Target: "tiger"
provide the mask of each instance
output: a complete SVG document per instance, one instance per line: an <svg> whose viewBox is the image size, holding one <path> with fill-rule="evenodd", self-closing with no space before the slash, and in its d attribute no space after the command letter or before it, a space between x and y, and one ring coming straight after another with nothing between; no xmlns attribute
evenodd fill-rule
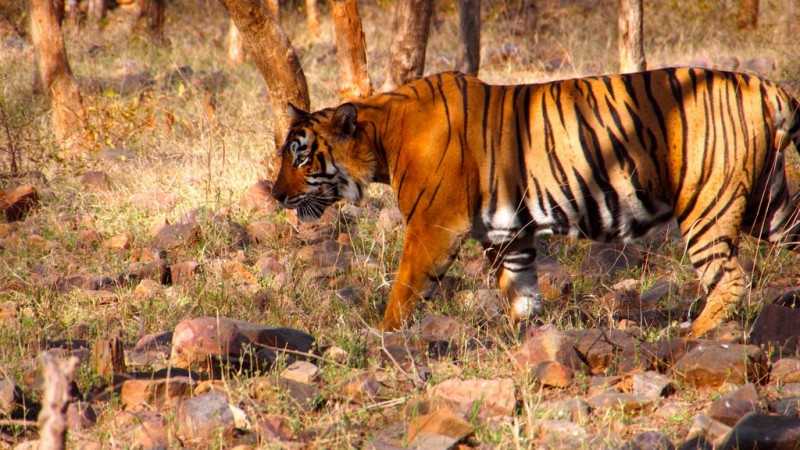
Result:
<svg viewBox="0 0 800 450"><path fill-rule="evenodd" d="M406 323L419 300L428 298L468 238L479 241L493 265L500 293L508 300L508 315L515 324L529 320L542 312L542 297L537 287L536 236L559 234L600 241L630 241L669 221L676 221L703 290L706 303L685 333L698 338L726 321L746 292L748 280L736 256L742 230L763 241L796 249L800 232L797 194L789 196L783 149L800 141L800 103L779 86L755 75L690 67L680 67L516 85L489 85L475 77L449 71L413 80L395 90L311 113L289 104L291 125L280 151L280 166L271 193L284 208L294 209L301 220L314 220L339 199L360 203L370 182L390 184L406 224L402 255L380 328L394 331Z"/></svg>

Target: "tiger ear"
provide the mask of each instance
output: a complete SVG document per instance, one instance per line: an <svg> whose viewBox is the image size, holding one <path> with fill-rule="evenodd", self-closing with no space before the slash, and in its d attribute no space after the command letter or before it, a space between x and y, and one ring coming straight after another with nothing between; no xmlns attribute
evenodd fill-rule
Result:
<svg viewBox="0 0 800 450"><path fill-rule="evenodd" d="M334 113L332 122L335 130L337 130L341 135L348 136L352 136L355 134L357 125L357 108L351 103L345 103L337 107Z"/></svg>
<svg viewBox="0 0 800 450"><path fill-rule="evenodd" d="M309 115L309 113L289 102L287 104L287 113L290 119L291 124L293 125L299 122L305 118Z"/></svg>

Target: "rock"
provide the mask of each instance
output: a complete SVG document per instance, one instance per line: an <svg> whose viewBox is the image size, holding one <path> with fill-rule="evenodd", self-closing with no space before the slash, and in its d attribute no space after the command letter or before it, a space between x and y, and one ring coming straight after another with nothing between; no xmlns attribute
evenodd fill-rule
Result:
<svg viewBox="0 0 800 450"><path fill-rule="evenodd" d="M723 442L715 448L721 450L750 449L795 450L800 439L800 418L793 417L765 415L753 412L747 415L738 421Z"/></svg>
<svg viewBox="0 0 800 450"><path fill-rule="evenodd" d="M191 398L182 401L178 407L176 419L178 436L186 442L198 443L224 436L229 436L233 433L235 425L234 414L226 396L218 391L213 390L207 393Z"/></svg>
<svg viewBox="0 0 800 450"><path fill-rule="evenodd" d="M455 342L460 339L464 338L467 332L466 326L462 323L450 317L433 314L429 314L421 321L420 332L422 339L429 343L436 343L440 342L451 343Z"/></svg>
<svg viewBox="0 0 800 450"><path fill-rule="evenodd" d="M236 357L240 356L246 346L264 347L268 350L273 349L277 350L286 349L304 353L309 351L314 340L311 336L300 331L283 328L271 328L256 324L220 317L202 317L182 321L175 328L172 339L172 351L170 359L173 364L178 367L189 367L198 363L202 364L207 362L209 358L217 358Z"/></svg>
<svg viewBox="0 0 800 450"><path fill-rule="evenodd" d="M537 284L539 291L545 300L550 301L554 301L570 294L572 287L572 282L571 277L567 270L559 263L553 259L544 260L540 258L536 260L537 268Z"/></svg>
<svg viewBox="0 0 800 450"><path fill-rule="evenodd" d="M429 391L434 402L440 402L447 405L457 412L466 416L475 412L474 408L479 408L478 415L483 418L511 416L516 403L513 381L509 378L491 379L474 379L468 380L450 379L432 387Z"/></svg>
<svg viewBox="0 0 800 450"><path fill-rule="evenodd" d="M502 298L497 289L479 289L476 291L467 290L458 292L457 296L459 303L463 304L469 310L478 312L482 320L491 321L505 317L504 310L508 302Z"/></svg>
<svg viewBox="0 0 800 450"><path fill-rule="evenodd" d="M163 290L161 284L153 280L149 279L143 279L137 286L134 290L133 294L135 298L142 300L151 300L155 298L162 293Z"/></svg>
<svg viewBox="0 0 800 450"><path fill-rule="evenodd" d="M7 417L11 416L18 411L18 410L22 405L22 392L10 378L0 378L0 417Z"/></svg>
<svg viewBox="0 0 800 450"><path fill-rule="evenodd" d="M179 223L165 225L160 228L155 235L152 242L153 247L165 250L172 250L181 247L185 247L196 244L200 240L201 234L201 227L196 223Z"/></svg>
<svg viewBox="0 0 800 450"><path fill-rule="evenodd" d="M126 364L130 366L148 366L152 368L164 368L168 365L170 356L171 348L172 332L163 332L159 333L149 334L140 338L131 350L126 352Z"/></svg>
<svg viewBox="0 0 800 450"><path fill-rule="evenodd" d="M18 306L16 302L12 301L8 301L0 303L0 323L6 324L15 321L18 315Z"/></svg>
<svg viewBox="0 0 800 450"><path fill-rule="evenodd" d="M283 229L277 224L269 220L259 220L247 224L246 229L249 241L261 244L263 244L276 241L285 236L285 230Z"/></svg>
<svg viewBox="0 0 800 450"><path fill-rule="evenodd" d="M404 222L404 218L399 208L395 207L382 208L379 214L376 226L379 231L386 232L390 232L402 226Z"/></svg>
<svg viewBox="0 0 800 450"><path fill-rule="evenodd" d="M800 417L800 397L790 397L772 401L769 404L769 410L778 414L795 417Z"/></svg>
<svg viewBox="0 0 800 450"><path fill-rule="evenodd" d="M102 243L102 247L109 250L125 250L130 249L132 242L132 236L128 233L121 233L110 238L106 240Z"/></svg>
<svg viewBox="0 0 800 450"><path fill-rule="evenodd" d="M332 346L324 351L323 356L325 359L333 361L339 364L346 364L349 359L349 353L345 350L337 346Z"/></svg>
<svg viewBox="0 0 800 450"><path fill-rule="evenodd" d="M166 420L160 414L148 413L150 414L140 415L138 420L139 424L133 431L131 441L133 449L152 450L164 449L169 448L168 432Z"/></svg>
<svg viewBox="0 0 800 450"><path fill-rule="evenodd" d="M726 382L737 384L760 380L767 374L766 363L766 357L761 349L753 345L729 344L721 344L710 342L701 344L690 351L677 361L674 368L676 375L688 383L696 387L714 387L719 386Z"/></svg>
<svg viewBox="0 0 800 450"><path fill-rule="evenodd" d="M654 346L655 349L653 358L655 367L663 371L670 369L676 364L678 360L691 350L701 343L697 341L681 338L668 338L656 342Z"/></svg>
<svg viewBox="0 0 800 450"><path fill-rule="evenodd" d="M296 403L302 411L312 411L317 405L317 400L320 394L320 388L315 384L303 383L297 382L293 380L281 378L279 381L279 385Z"/></svg>
<svg viewBox="0 0 800 450"><path fill-rule="evenodd" d="M83 249L94 249L100 243L102 239L100 235L96 230L92 229L85 229L79 231L78 235L78 239L77 246Z"/></svg>
<svg viewBox="0 0 800 450"><path fill-rule="evenodd" d="M782 358L773 364L770 374L770 383L777 383L781 384L792 383L796 383L800 382L800 359L792 358Z"/></svg>
<svg viewBox="0 0 800 450"><path fill-rule="evenodd" d="M349 305L355 306L359 306L364 305L367 299L367 296L363 289L356 286L346 286L336 291L336 297L341 300L345 302Z"/></svg>
<svg viewBox="0 0 800 450"><path fill-rule="evenodd" d="M745 415L759 409L759 397L755 387L752 383L748 383L740 388L714 401L708 409L707 414L711 418L727 425L732 426Z"/></svg>
<svg viewBox="0 0 800 450"><path fill-rule="evenodd" d="M380 384L374 374L370 373L361 373L349 379L343 386L341 390L342 396L347 400L358 403L372 400L378 395L380 388Z"/></svg>
<svg viewBox="0 0 800 450"><path fill-rule="evenodd" d="M415 418L409 423L407 437L411 447L417 449L424 450L447 449L451 448L474 432L474 428L468 423L448 408L438 408L432 412Z"/></svg>
<svg viewBox="0 0 800 450"><path fill-rule="evenodd" d="M273 443L278 442L287 442L292 440L293 436L291 426L289 422L285 417L274 415L267 415L258 419L257 432L262 442L269 442Z"/></svg>
<svg viewBox="0 0 800 450"><path fill-rule="evenodd" d="M186 261L173 264L169 267L170 276L172 284L178 286L187 286L192 284L196 280L197 276L200 272L201 265L195 261Z"/></svg>
<svg viewBox="0 0 800 450"><path fill-rule="evenodd" d="M39 196L37 191L32 185L22 185L15 188L0 193L0 210L2 210L8 222L14 222L23 220L31 210L39 205Z"/></svg>
<svg viewBox="0 0 800 450"><path fill-rule="evenodd" d="M589 383L587 395L591 396L609 392L620 392L619 386L623 379L621 376L593 376L589 378Z"/></svg>
<svg viewBox="0 0 800 450"><path fill-rule="evenodd" d="M569 421L559 420L537 420L535 426L535 432L543 442L542 443L550 448L556 448L583 447L588 437L586 430L581 426Z"/></svg>
<svg viewBox="0 0 800 450"><path fill-rule="evenodd" d="M268 214L273 212L277 209L278 205L277 201L271 196L272 188L272 183L265 180L259 180L249 188L242 197L240 201L240 206L245 210L251 212L262 212Z"/></svg>
<svg viewBox="0 0 800 450"><path fill-rule="evenodd" d="M602 276L606 276L634 267L641 266L643 261L641 253L637 246L631 244L617 243L610 243L592 242L582 264L581 272Z"/></svg>
<svg viewBox="0 0 800 450"><path fill-rule="evenodd" d="M271 279L277 283L280 286L284 285L287 280L287 274L285 264L280 263L274 256L264 255L257 260L256 267L259 273L262 278Z"/></svg>
<svg viewBox="0 0 800 450"><path fill-rule="evenodd" d="M532 370L532 375L534 380L547 387L566 388L572 384L574 375L573 370L555 361L543 361L534 366Z"/></svg>
<svg viewBox="0 0 800 450"><path fill-rule="evenodd" d="M688 433L688 438L702 437L713 444L718 444L727 436L731 429L731 427L713 419L708 416L703 414L699 414L693 418L693 421Z"/></svg>
<svg viewBox="0 0 800 450"><path fill-rule="evenodd" d="M81 183L83 187L90 191L97 192L107 191L111 189L112 186L110 178L107 173L100 171L86 171L81 177Z"/></svg>
<svg viewBox="0 0 800 450"><path fill-rule="evenodd" d="M282 379L291 380L300 383L309 384L314 383L319 379L320 371L316 365L306 361L296 361L283 370L280 375Z"/></svg>
<svg viewBox="0 0 800 450"><path fill-rule="evenodd" d="M191 378L184 376L167 377L163 378L132 379L123 381L120 392L120 401L125 409L135 411L148 407L157 408L161 408L166 405L174 405L180 400L191 395L192 389L194 382Z"/></svg>
<svg viewBox="0 0 800 450"><path fill-rule="evenodd" d="M126 372L124 349L122 340L114 335L106 338L100 338L95 341L92 350L92 365L96 373L101 377L109 381L116 375Z"/></svg>
<svg viewBox="0 0 800 450"><path fill-rule="evenodd" d="M76 401L69 403L66 413L68 431L69 430L74 432L86 430L94 426L97 421L97 415L91 405L86 402L80 401Z"/></svg>
<svg viewBox="0 0 800 450"><path fill-rule="evenodd" d="M672 379L657 372L647 371L648 372L634 374L632 378L632 393L643 398L656 399L674 392L674 385Z"/></svg>
<svg viewBox="0 0 800 450"><path fill-rule="evenodd" d="M343 246L337 242L332 240L326 240L320 243L303 247L297 251L296 256L299 260L308 264L312 267L323 269L334 269L340 271L346 271L351 265L353 256L352 251L349 246Z"/></svg>
<svg viewBox="0 0 800 450"><path fill-rule="evenodd" d="M604 373L609 369L616 369L621 372L627 372L639 369L649 369L652 365L652 356L654 352L651 345L645 342L641 342L625 332L618 330L586 329L588 330L576 330L569 333L576 341L575 348L580 355L582 360L587 361L591 374L599 374Z"/></svg>
<svg viewBox="0 0 800 450"><path fill-rule="evenodd" d="M540 409L544 412L549 412L553 419L565 419L577 422L585 421L588 417L591 409L589 404L581 398L576 397L571 399L543 403Z"/></svg>
<svg viewBox="0 0 800 450"><path fill-rule="evenodd" d="M800 309L791 308L774 304L765 304L754 321L749 337L749 342L756 345L767 345L784 346L790 344L796 348L800 340L800 327L795 326L800 322Z"/></svg>
<svg viewBox="0 0 800 450"><path fill-rule="evenodd" d="M674 450L675 448L670 439L662 433L655 431L646 431L638 434L619 449L620 450Z"/></svg>
<svg viewBox="0 0 800 450"><path fill-rule="evenodd" d="M537 328L531 328L527 330L524 341L518 350L514 352L513 357L517 365L532 366L547 361L554 361L573 370L580 370L585 367L575 348L576 342L571 336L561 332L551 325Z"/></svg>
<svg viewBox="0 0 800 450"><path fill-rule="evenodd" d="M652 404L653 399L626 393L608 392L594 396L587 400L592 409L597 410L620 409L625 412L631 412L638 411Z"/></svg>

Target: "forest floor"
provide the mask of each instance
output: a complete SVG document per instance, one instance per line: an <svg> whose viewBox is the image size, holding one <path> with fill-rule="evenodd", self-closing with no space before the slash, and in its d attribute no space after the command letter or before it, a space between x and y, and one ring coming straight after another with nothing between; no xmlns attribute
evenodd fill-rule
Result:
<svg viewBox="0 0 800 450"><path fill-rule="evenodd" d="M632 246L605 245L556 237L540 242L541 285L547 301L541 323L522 340L508 323L479 245L469 241L431 300L419 306L409 330L383 337L376 331L400 255L404 229L390 188L374 185L364 206L332 206L321 225L301 225L269 200L262 180L274 155L266 85L252 64L226 64L227 15L216 1L169 3L164 43L131 32L131 14L112 10L101 31L68 23L64 32L71 65L82 88L97 148L83 155L63 155L49 132L48 100L32 91L33 51L27 39L8 35L0 43L0 103L8 130L0 148L17 147L20 176L11 176L8 155L0 152L0 189L31 185L38 191L38 204L19 222L0 222L0 450L36 438L35 416L40 394L37 355L44 350L79 357L76 401L70 409L69 448L406 448L621 448L664 448L700 438L718 444L731 439L731 429L746 412L797 417L800 406L800 360L796 359L797 330L778 326L799 320L792 296L781 295L799 285L800 256L744 238L739 256L753 279L744 302L718 333L702 343L677 337L699 291L682 242L670 226ZM535 22L503 2L485 2L481 79L509 85L616 71L616 0L541 1ZM799 92L800 67L795 36L800 25L787 10L791 1L765 1L757 31L736 30L733 2L645 2L646 53L650 67L693 64L754 71ZM330 19L324 6L320 34L306 31L302 11L286 10L282 20L304 66L314 109L335 105L338 75ZM360 2L373 86L381 86L390 42L391 11L386 2ZM425 73L453 68L458 18L450 2L437 2ZM798 158L793 153L788 164L794 190L798 189ZM216 352L211 369L196 356ZM125 362L113 361L121 346ZM755 426L768 434L773 424Z"/></svg>

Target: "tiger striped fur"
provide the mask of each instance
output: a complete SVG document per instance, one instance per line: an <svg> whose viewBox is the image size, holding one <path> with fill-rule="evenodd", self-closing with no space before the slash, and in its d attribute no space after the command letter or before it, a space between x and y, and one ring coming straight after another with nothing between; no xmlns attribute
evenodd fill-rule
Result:
<svg viewBox="0 0 800 450"><path fill-rule="evenodd" d="M706 305L692 326L692 334L699 337L718 325L745 294L747 280L736 256L740 230L773 243L796 246L800 232L797 197L790 198L785 175L783 150L791 142L800 143L799 103L774 83L751 75L694 68L673 68L621 75L598 76L527 85L493 86L459 73L444 73L412 81L394 91L312 113L292 107L293 123L281 151L282 165L272 193L304 220L319 217L327 206L342 198L359 202L369 182L391 183L407 225L402 257L381 327L398 329L410 315L417 300L430 294L432 282L443 276L467 237L479 240L499 262L498 281L502 293L509 299L513 318L524 319L541 308L536 277L534 236L553 232L605 241L638 238L657 224L676 219L686 242L687 252L707 292Z"/></svg>

